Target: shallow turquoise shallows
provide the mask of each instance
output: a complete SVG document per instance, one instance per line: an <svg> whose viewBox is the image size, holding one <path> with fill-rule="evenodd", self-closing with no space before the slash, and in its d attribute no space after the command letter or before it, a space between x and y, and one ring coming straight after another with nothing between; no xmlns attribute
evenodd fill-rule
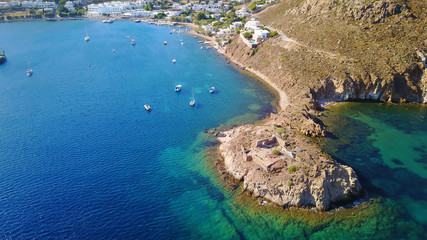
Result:
<svg viewBox="0 0 427 240"><path fill-rule="evenodd" d="M408 213L403 203L373 188L368 191L376 194L375 198L354 208L321 213L304 210L284 210L278 207L260 205L239 189L229 189L223 185L208 159L217 157L211 150L216 143L213 137L206 134L202 130L219 126L255 122L274 110L271 104L274 96L256 80L227 65L225 59L213 50L200 49L199 40L188 34L169 34L174 27L164 27L118 20L112 24L104 24L99 21L73 21L0 23L0 50L5 49L8 61L0 66L0 239L299 239L303 238L320 239L405 238L420 239L426 236L422 218ZM196 103L194 107L189 106L193 87ZM356 166L359 175L375 179ZM178 83L183 85L182 91L177 93L173 90ZM91 40L85 43L85 23ZM30 66L34 74L27 78L25 70ZM152 112L145 111L144 104L151 105ZM209 88L213 85L217 91L210 95ZM391 158L387 163L400 164ZM405 168L413 167L400 160ZM136 40L135 47L130 44L132 39Z"/></svg>

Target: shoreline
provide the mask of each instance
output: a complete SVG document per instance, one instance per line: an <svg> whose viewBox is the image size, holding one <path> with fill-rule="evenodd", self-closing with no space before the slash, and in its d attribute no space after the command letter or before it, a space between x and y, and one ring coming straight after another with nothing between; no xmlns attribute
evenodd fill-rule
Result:
<svg viewBox="0 0 427 240"><path fill-rule="evenodd" d="M274 90L275 95L277 95L277 108L278 106L277 112L284 111L290 104L287 94L266 76L260 72L251 68L246 67L243 63L239 62L238 60L227 54L226 49L218 46L214 37L210 37L196 32L194 29L197 25L190 23L178 23L178 25L182 25L187 26L194 28L190 31L186 32L187 33L201 38L207 40L209 44L213 46L217 51L219 53L226 57L229 61L233 63L237 66L239 70L245 70L253 75L257 78L262 82Z"/></svg>

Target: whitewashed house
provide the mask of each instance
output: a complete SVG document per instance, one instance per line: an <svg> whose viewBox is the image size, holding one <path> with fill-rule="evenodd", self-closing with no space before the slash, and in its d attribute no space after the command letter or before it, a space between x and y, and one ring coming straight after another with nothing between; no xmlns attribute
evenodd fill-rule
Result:
<svg viewBox="0 0 427 240"><path fill-rule="evenodd" d="M231 30L235 30L239 28L239 27L243 27L244 26L242 22L234 22L230 25L230 28Z"/></svg>
<svg viewBox="0 0 427 240"><path fill-rule="evenodd" d="M212 25L203 25L202 28L205 32L207 31L211 31L212 32L214 30Z"/></svg>
<svg viewBox="0 0 427 240"><path fill-rule="evenodd" d="M245 25L245 28L248 30L254 31L258 29L260 25L260 22L258 21L247 21Z"/></svg>
<svg viewBox="0 0 427 240"><path fill-rule="evenodd" d="M167 16L172 17L176 17L181 15L182 11L180 8L171 8L173 9L169 9Z"/></svg>
<svg viewBox="0 0 427 240"><path fill-rule="evenodd" d="M270 36L270 32L268 30L258 29L253 31L255 32L254 33L253 37L255 40L262 39L260 40L268 38Z"/></svg>
<svg viewBox="0 0 427 240"><path fill-rule="evenodd" d="M246 7L244 7L241 9L236 11L235 14L238 16L236 17L243 18L249 16L250 14Z"/></svg>
<svg viewBox="0 0 427 240"><path fill-rule="evenodd" d="M68 11L76 11L76 9L74 7L74 3L70 1L67 1L64 6Z"/></svg>

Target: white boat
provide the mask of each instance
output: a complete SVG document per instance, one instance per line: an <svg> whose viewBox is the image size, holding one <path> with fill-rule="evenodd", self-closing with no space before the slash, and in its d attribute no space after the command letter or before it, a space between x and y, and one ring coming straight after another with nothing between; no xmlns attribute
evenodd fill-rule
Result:
<svg viewBox="0 0 427 240"><path fill-rule="evenodd" d="M113 47L112 51L115 52L116 51Z"/></svg>
<svg viewBox="0 0 427 240"><path fill-rule="evenodd" d="M85 28L86 36L84 38L85 42L88 42L90 39L89 35L88 37L88 33L87 28L85 23Z"/></svg>
<svg viewBox="0 0 427 240"><path fill-rule="evenodd" d="M184 44L182 41L181 43L182 47Z"/></svg>
<svg viewBox="0 0 427 240"><path fill-rule="evenodd" d="M213 86L209 89L209 93L213 93L215 91L215 87Z"/></svg>
<svg viewBox="0 0 427 240"><path fill-rule="evenodd" d="M194 106L195 104L194 90L194 89L193 87L192 92L193 98L190 102L189 104L190 106Z"/></svg>
<svg viewBox="0 0 427 240"><path fill-rule="evenodd" d="M182 38L180 41L183 42Z"/></svg>
<svg viewBox="0 0 427 240"><path fill-rule="evenodd" d="M176 59L173 59L172 62L175 63L176 63Z"/></svg>
<svg viewBox="0 0 427 240"><path fill-rule="evenodd" d="M164 41L164 45L167 45L167 41Z"/></svg>
<svg viewBox="0 0 427 240"><path fill-rule="evenodd" d="M144 107L147 111L151 111L151 107L149 105L145 104Z"/></svg>
<svg viewBox="0 0 427 240"><path fill-rule="evenodd" d="M30 63L28 60L28 70L27 68L26 73L28 77L31 76L33 72L31 66L30 67Z"/></svg>
<svg viewBox="0 0 427 240"><path fill-rule="evenodd" d="M177 92L181 91L182 85L176 85L175 90L175 92Z"/></svg>
<svg viewBox="0 0 427 240"><path fill-rule="evenodd" d="M131 41L131 45L135 45L136 43L136 42L133 38Z"/></svg>
<svg viewBox="0 0 427 240"><path fill-rule="evenodd" d="M140 23L142 21L139 19L135 19L134 22L136 23Z"/></svg>
<svg viewBox="0 0 427 240"><path fill-rule="evenodd" d="M101 22L106 23L113 23L113 20L111 19L105 19Z"/></svg>
<svg viewBox="0 0 427 240"><path fill-rule="evenodd" d="M202 51L203 47L203 46L201 46L200 48Z"/></svg>

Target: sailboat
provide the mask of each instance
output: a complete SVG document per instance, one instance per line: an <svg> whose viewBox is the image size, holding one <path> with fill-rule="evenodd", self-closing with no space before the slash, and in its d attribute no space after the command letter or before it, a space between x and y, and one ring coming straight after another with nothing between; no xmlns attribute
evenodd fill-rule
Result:
<svg viewBox="0 0 427 240"><path fill-rule="evenodd" d="M26 69L26 73L28 77L31 76L33 72L30 66L30 64L28 61L28 66L29 66L27 70Z"/></svg>
<svg viewBox="0 0 427 240"><path fill-rule="evenodd" d="M193 98L190 102L190 104L189 102L190 106L194 106L195 104L194 90L194 87L192 90L192 94Z"/></svg>
<svg viewBox="0 0 427 240"><path fill-rule="evenodd" d="M85 23L85 27L86 37L85 35L84 39L87 43L90 39L89 35L88 37L88 33L87 28Z"/></svg>

